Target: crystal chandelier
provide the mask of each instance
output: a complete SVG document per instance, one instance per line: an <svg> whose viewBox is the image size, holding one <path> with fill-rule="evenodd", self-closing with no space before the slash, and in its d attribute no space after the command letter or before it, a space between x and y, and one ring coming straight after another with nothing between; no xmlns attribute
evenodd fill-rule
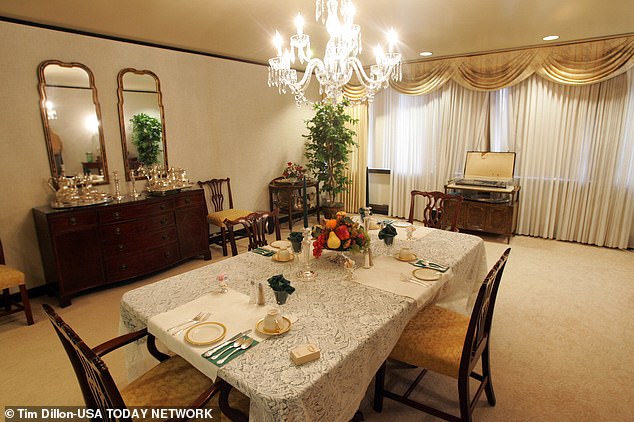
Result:
<svg viewBox="0 0 634 422"><path fill-rule="evenodd" d="M304 21L299 13L295 21L297 33L290 38L290 49L282 49L282 38L277 30L274 41L277 51L277 56L269 59L269 86L276 86L281 94L289 92L293 94L298 105L309 102L305 95L313 72L320 85L320 94L335 102L344 95L343 88L350 80L354 73L365 90L364 96L356 101L372 101L376 92L388 86L389 79L401 81L401 54L394 51L396 36L392 30L388 36L389 46L387 53L379 46L375 47L376 64L369 66L369 76L357 56L362 50L360 26L353 23L355 10L351 0L316 0L315 18L324 24L330 37L327 43L323 60L311 57L310 42L309 36L303 33ZM302 79L298 80L297 71L291 68L297 57L302 64L306 62L306 68Z"/></svg>

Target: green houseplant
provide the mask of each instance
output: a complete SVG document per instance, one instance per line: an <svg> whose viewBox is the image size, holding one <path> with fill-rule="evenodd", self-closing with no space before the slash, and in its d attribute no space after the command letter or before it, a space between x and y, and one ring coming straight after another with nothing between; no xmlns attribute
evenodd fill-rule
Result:
<svg viewBox="0 0 634 422"><path fill-rule="evenodd" d="M143 113L140 113L133 116L130 120L133 126L132 137L132 144L136 147L138 154L138 159L139 163L145 166L150 166L154 164L159 164L159 156L161 144L162 132L162 125L159 119L150 116Z"/></svg>
<svg viewBox="0 0 634 422"><path fill-rule="evenodd" d="M327 218L331 218L338 211L343 209L343 204L334 201L337 194L347 191L350 180L345 174L351 148L357 145L353 138L356 132L345 125L354 124L358 122L345 112L345 107L350 104L345 100L336 104L326 100L321 102L314 104L315 116L306 122L308 131L303 137L306 138L305 153L308 168L322 185L321 190L326 193L328 199L322 207Z"/></svg>

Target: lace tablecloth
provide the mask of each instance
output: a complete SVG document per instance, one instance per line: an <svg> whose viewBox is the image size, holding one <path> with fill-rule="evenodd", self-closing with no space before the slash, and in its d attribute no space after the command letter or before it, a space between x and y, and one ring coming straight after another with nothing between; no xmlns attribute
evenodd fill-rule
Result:
<svg viewBox="0 0 634 422"><path fill-rule="evenodd" d="M416 300L344 280L346 272L325 257L312 261L319 277L313 282L300 282L295 275L301 266L298 262L280 263L253 253L244 254L127 292L122 298L120 330L127 332L145 327L150 317L188 302L215 289L217 274L228 273L230 287L247 294L251 281L266 283L269 276L282 273L297 289L283 308L298 318L289 333L263 341L248 352L218 370L218 375L251 398L250 421L349 421L356 411L377 369L389 354L406 324L418 309ZM464 291L483 279L486 271L484 244L478 237L454 233L436 231L427 235L413 246L414 251L451 266L454 273L449 291ZM303 343L315 343L321 350L321 359L296 367L289 358L289 350ZM145 359L138 353L142 348L133 344L128 352L129 371L141 371ZM266 288L267 304L275 303L271 289ZM394 247L400 247L397 239Z"/></svg>

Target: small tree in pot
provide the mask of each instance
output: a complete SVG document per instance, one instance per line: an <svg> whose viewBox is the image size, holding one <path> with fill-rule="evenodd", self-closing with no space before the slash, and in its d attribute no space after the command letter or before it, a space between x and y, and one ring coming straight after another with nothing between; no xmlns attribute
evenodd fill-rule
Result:
<svg viewBox="0 0 634 422"><path fill-rule="evenodd" d="M322 183L321 190L327 194L328 202L322 206L326 218L332 218L338 211L343 209L343 204L335 202L336 195L347 191L350 180L345 174L351 147L357 146L353 138L356 132L345 125L354 124L358 122L345 112L345 106L350 104L346 101L336 104L326 101L314 104L315 116L306 122L309 133L302 136L307 139L305 156L307 160L307 168L312 171L317 180Z"/></svg>
<svg viewBox="0 0 634 422"><path fill-rule="evenodd" d="M133 126L132 141L137 150L139 163L145 166L149 166L160 163L159 156L161 144L162 130L162 126L161 121L144 113L140 113L133 116L130 120Z"/></svg>

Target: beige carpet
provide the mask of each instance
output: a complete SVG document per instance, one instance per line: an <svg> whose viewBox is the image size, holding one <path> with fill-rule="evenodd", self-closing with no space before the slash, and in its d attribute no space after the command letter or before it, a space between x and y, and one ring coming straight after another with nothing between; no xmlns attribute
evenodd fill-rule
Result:
<svg viewBox="0 0 634 422"><path fill-rule="evenodd" d="M474 416L477 421L610 421L631 420L634 401L634 252L517 236L511 240L512 251L499 292L492 337L492 373L498 405L492 408L482 398ZM82 405L82 398L68 360L40 307L45 302L58 306L54 298L40 297L32 301L36 323L26 327L22 313L0 319L0 405ZM72 306L58 311L91 346L117 335L120 298L124 292L166 277L217 261L221 255L219 248L212 247L213 261L194 260L141 281L120 285L74 298ZM450 411L457 410L455 381L429 373L415 395ZM383 413L378 414L371 410L371 389L361 407L366 421L430 421L434 418L386 399ZM122 352L115 352L106 360L120 387L126 383ZM396 369L389 372L387 383L390 388L403 388L405 380L413 378L416 374L410 369ZM488 260L491 265L508 245L494 239L486 242Z"/></svg>

